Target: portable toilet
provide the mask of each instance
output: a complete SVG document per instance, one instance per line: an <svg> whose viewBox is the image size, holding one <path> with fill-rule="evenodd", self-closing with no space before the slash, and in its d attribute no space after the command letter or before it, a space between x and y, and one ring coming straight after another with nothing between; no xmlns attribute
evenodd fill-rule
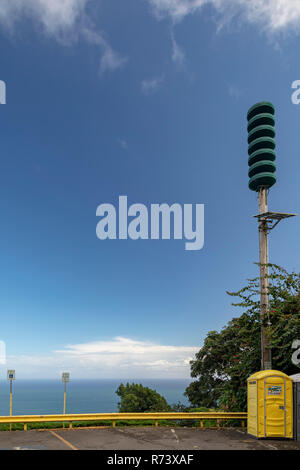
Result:
<svg viewBox="0 0 300 470"><path fill-rule="evenodd" d="M293 438L293 382L291 378L282 372L274 370L264 370L256 373L250 376L247 381L248 387L248 410L247 433L258 438Z"/></svg>

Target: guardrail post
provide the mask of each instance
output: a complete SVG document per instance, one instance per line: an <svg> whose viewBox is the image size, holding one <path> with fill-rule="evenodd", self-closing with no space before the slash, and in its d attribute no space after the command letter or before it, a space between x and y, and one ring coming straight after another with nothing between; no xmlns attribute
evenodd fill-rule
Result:
<svg viewBox="0 0 300 470"><path fill-rule="evenodd" d="M73 422L69 422L69 428L72 429L73 428L72 423Z"/></svg>
<svg viewBox="0 0 300 470"><path fill-rule="evenodd" d="M246 421L242 420L242 428L246 427L245 426L245 422Z"/></svg>
<svg viewBox="0 0 300 470"><path fill-rule="evenodd" d="M158 420L155 420L155 427L158 427Z"/></svg>
<svg viewBox="0 0 300 470"><path fill-rule="evenodd" d="M116 427L116 422L117 421L113 420L112 425L114 427Z"/></svg>
<svg viewBox="0 0 300 470"><path fill-rule="evenodd" d="M200 419L200 427L203 428L204 426L204 424L203 419Z"/></svg>
<svg viewBox="0 0 300 470"><path fill-rule="evenodd" d="M24 423L24 431L27 431L27 423Z"/></svg>

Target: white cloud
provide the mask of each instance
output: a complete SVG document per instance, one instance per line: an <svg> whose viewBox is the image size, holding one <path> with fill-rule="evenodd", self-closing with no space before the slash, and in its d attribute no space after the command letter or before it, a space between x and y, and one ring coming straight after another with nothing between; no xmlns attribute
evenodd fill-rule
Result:
<svg viewBox="0 0 300 470"><path fill-rule="evenodd" d="M63 30L67 28L72 28L77 21L84 13L86 5L91 0L0 0L0 20L3 25L11 27L18 21L25 17L37 20L44 28L47 33L55 35L58 34Z"/></svg>
<svg viewBox="0 0 300 470"><path fill-rule="evenodd" d="M99 33L88 28L84 27L81 31L83 35L89 43L99 46L102 50L102 56L100 62L100 72L102 73L108 70L113 70L118 68L122 66L127 62L127 58L123 57L111 48L111 47L105 38Z"/></svg>
<svg viewBox="0 0 300 470"><path fill-rule="evenodd" d="M108 70L114 70L124 65L127 59L114 51L108 42L101 33L95 30L91 25L91 21L86 12L86 7L92 0L0 0L0 26L13 32L19 22L24 19L28 19L32 20L41 27L43 33L61 42L71 41L76 42L82 37L89 43L98 46L101 51L100 68L100 72L102 73Z"/></svg>
<svg viewBox="0 0 300 470"><path fill-rule="evenodd" d="M126 140L120 138L119 137L118 142L123 149L126 150L128 149L128 144Z"/></svg>
<svg viewBox="0 0 300 470"><path fill-rule="evenodd" d="M110 45L106 43L103 54L100 61L100 70L102 73L108 70L114 70L121 67L126 63L128 59L125 57L123 57L118 53L112 49Z"/></svg>
<svg viewBox="0 0 300 470"><path fill-rule="evenodd" d="M141 86L142 92L146 94L150 94L153 93L158 90L162 83L165 77L161 76L159 77L158 77L150 79L146 79L142 81Z"/></svg>
<svg viewBox="0 0 300 470"><path fill-rule="evenodd" d="M239 88L232 84L228 85L228 92L230 96L236 99L238 99L242 96L242 92Z"/></svg>
<svg viewBox="0 0 300 470"><path fill-rule="evenodd" d="M232 18L237 15L250 23L258 24L265 30L271 32L278 32L293 28L300 30L300 4L299 0L148 0L152 6L156 15L160 18L166 17L170 17L173 22L179 22L186 16L200 10L205 6L210 5L214 7L219 14L222 22L225 16L227 19Z"/></svg>
<svg viewBox="0 0 300 470"><path fill-rule="evenodd" d="M0 364L3 365L1 364L6 364L6 347L4 342L2 341L0 341Z"/></svg>
<svg viewBox="0 0 300 470"><path fill-rule="evenodd" d="M174 22L179 21L186 16L194 12L198 9L202 7L208 0L149 0L150 4L154 7L155 14L159 17L170 16Z"/></svg>
<svg viewBox="0 0 300 470"><path fill-rule="evenodd" d="M172 61L180 66L184 64L185 60L185 55L183 50L178 44L175 39L173 32L171 35L172 45Z"/></svg>
<svg viewBox="0 0 300 470"><path fill-rule="evenodd" d="M48 355L24 356L7 356L7 367L18 370L18 376L30 378L47 378L58 377L63 370L71 371L73 377L82 378L163 378L188 378L190 374L189 362L193 357L200 347L188 346L167 346L145 341L140 341L122 337L116 337L111 340L69 345Z"/></svg>

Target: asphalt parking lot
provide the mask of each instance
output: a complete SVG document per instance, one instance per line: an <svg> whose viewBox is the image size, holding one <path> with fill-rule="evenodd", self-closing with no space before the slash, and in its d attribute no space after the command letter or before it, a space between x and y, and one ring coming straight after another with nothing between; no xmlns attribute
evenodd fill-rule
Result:
<svg viewBox="0 0 300 470"><path fill-rule="evenodd" d="M0 432L0 450L195 450L300 450L300 441L257 440L248 436L244 430L230 429L212 429L178 428L165 427L157 428L142 427L134 428L116 427L118 428L94 428L66 430L43 430Z"/></svg>

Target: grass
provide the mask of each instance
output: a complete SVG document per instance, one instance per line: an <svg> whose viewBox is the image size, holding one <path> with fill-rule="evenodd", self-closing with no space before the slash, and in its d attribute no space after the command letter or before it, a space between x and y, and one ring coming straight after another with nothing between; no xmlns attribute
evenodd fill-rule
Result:
<svg viewBox="0 0 300 470"><path fill-rule="evenodd" d="M118 420L115 425L119 427L126 426L142 427L149 426L154 426L155 422L154 420ZM77 421L72 423L73 428L87 427L109 427L113 425L113 421ZM27 430L42 429L58 429L63 428L63 422L51 422L49 423L43 422L41 423L27 423ZM160 426L175 426L177 422L169 420L162 420L158 422ZM12 430L24 430L24 424L20 423L16 424L12 424ZM0 424L0 431L9 431L9 424ZM69 422L65 422L65 428L69 428Z"/></svg>

